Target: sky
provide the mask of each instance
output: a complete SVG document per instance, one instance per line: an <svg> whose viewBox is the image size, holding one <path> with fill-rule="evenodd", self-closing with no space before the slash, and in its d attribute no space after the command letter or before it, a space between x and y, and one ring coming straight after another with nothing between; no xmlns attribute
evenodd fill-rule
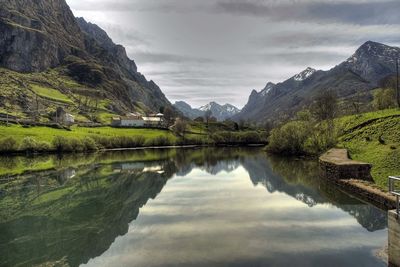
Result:
<svg viewBox="0 0 400 267"><path fill-rule="evenodd" d="M149 79L156 82L171 102L183 100L197 108L211 101L234 104L240 108L245 105L252 90L261 91L268 82L280 82L310 67L317 69L328 70L351 56L360 45L369 40L380 42L395 46L400 46L400 0L231 0L67 0L74 14L98 25L106 31L115 43L121 44L126 47L128 56L136 62L139 71Z"/></svg>

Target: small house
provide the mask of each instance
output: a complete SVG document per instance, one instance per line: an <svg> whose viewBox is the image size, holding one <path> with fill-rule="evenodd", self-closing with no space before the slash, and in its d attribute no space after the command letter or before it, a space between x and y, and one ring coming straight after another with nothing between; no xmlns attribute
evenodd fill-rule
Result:
<svg viewBox="0 0 400 267"><path fill-rule="evenodd" d="M55 122L67 125L71 125L75 123L75 117L71 114L66 112L63 108L59 107L58 109L57 107L56 113L54 119Z"/></svg>

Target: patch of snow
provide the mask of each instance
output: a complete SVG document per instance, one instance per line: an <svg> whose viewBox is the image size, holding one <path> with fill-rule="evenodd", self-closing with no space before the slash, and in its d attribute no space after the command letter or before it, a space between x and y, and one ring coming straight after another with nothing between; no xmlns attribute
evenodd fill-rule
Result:
<svg viewBox="0 0 400 267"><path fill-rule="evenodd" d="M298 74L293 77L295 81L303 81L307 79L313 74L317 71L316 70L312 68L308 67L307 69Z"/></svg>

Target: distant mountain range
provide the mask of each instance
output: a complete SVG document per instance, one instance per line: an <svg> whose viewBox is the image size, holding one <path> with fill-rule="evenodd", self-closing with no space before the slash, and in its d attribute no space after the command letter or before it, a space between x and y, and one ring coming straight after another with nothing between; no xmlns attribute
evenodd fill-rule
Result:
<svg viewBox="0 0 400 267"><path fill-rule="evenodd" d="M235 120L249 120L258 122L282 120L292 117L295 113L311 103L312 97L322 90L331 90L335 91L339 98L343 109L348 109L356 97L365 104L372 100L372 89L377 88L382 80L394 76L396 71L395 60L400 58L400 48L390 46L370 41L368 41L359 48L350 58L331 69L327 71L317 70L309 67L300 73L278 84L268 83L265 88L258 92L253 90L247 103L240 113L236 114L233 118Z"/></svg>
<svg viewBox="0 0 400 267"><path fill-rule="evenodd" d="M183 101L178 101L174 103L174 107L180 111L185 116L191 119L196 119L194 118L205 116L206 111L210 110L213 116L219 121L223 121L232 117L240 112L240 109L230 104L221 105L215 102L211 102L205 105L198 108L192 108L190 105Z"/></svg>

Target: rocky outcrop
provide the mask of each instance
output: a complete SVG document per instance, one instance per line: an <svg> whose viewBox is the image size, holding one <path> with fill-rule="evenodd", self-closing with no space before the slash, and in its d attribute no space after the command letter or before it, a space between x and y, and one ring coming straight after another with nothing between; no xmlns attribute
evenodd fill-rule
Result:
<svg viewBox="0 0 400 267"><path fill-rule="evenodd" d="M0 0L0 67L20 72L40 72L52 68L57 67L61 73L65 73L86 86L98 89L98 95L113 101L112 110L122 113L137 110L148 112L158 112L161 107L172 106L160 89L153 81L148 81L137 69L135 62L128 57L125 48L121 45L114 44L105 31L96 25L88 22L81 18L76 19L67 4L64 0Z"/></svg>
<svg viewBox="0 0 400 267"><path fill-rule="evenodd" d="M40 0L36 1L24 0L0 0L0 66L14 70L23 72L42 71L61 64L64 58L69 55L84 55L84 40L83 35L79 28L71 11L64 0Z"/></svg>
<svg viewBox="0 0 400 267"><path fill-rule="evenodd" d="M105 31L95 24L88 22L83 18L76 18L77 22L82 31L90 38L93 38L98 45L104 49L117 61L119 66L121 66L131 73L137 72L137 67L134 61L128 58L125 48L121 45L116 45L108 35Z"/></svg>

